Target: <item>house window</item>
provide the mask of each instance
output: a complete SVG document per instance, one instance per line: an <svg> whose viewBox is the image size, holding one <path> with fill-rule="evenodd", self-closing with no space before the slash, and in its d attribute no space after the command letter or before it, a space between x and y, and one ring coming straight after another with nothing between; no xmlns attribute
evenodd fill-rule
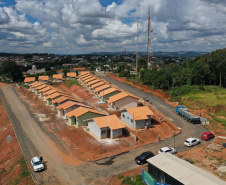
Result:
<svg viewBox="0 0 226 185"><path fill-rule="evenodd" d="M132 124L133 123L133 119L131 119Z"/></svg>
<svg viewBox="0 0 226 185"><path fill-rule="evenodd" d="M123 114L122 115L125 119L125 115Z"/></svg>
<svg viewBox="0 0 226 185"><path fill-rule="evenodd" d="M106 134L106 130L102 130L101 133L102 135Z"/></svg>

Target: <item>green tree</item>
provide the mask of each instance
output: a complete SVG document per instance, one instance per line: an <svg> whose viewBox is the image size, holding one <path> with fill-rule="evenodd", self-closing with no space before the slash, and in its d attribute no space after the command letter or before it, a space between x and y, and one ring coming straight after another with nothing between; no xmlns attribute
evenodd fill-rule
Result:
<svg viewBox="0 0 226 185"><path fill-rule="evenodd" d="M13 61L4 61L1 65L1 67L0 72L3 77L7 77L13 79L14 82L22 81L23 80L23 76L22 72L17 64Z"/></svg>

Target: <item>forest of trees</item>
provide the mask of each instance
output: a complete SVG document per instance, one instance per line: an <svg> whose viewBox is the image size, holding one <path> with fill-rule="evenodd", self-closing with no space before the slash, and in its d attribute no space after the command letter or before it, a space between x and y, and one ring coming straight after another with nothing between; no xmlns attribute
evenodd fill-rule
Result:
<svg viewBox="0 0 226 185"><path fill-rule="evenodd" d="M163 64L159 66L153 65L151 70L145 69L145 65L140 71L140 79L144 84L153 86L156 89L162 89L167 90L172 87L176 87L186 85L218 85L222 87L226 87L226 48L223 49L219 49L208 54L198 57L193 60L180 62L180 63Z"/></svg>

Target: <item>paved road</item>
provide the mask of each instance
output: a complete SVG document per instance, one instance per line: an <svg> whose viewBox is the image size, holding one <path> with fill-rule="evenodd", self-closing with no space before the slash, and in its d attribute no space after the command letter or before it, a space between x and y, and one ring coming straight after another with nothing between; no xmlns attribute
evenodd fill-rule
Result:
<svg viewBox="0 0 226 185"><path fill-rule="evenodd" d="M30 158L35 155L43 155L46 162L47 169L41 173L33 173L35 179L42 184L73 184L77 185L84 184L107 184L108 179L114 174L127 171L138 166L134 163L134 157L147 150L152 150L156 155L159 148L166 146L174 146L174 138L170 138L158 143L149 144L145 146L114 157L113 161L107 161L107 159L103 159L95 162L87 162L77 166L68 166L62 159L61 155L67 155L67 149L62 145L60 140L46 130L46 129L33 115L29 110L27 105L22 101L10 85L6 85L1 88L0 94L6 107L10 119L22 149L28 162L30 162ZM194 136L199 138L202 132L206 131L206 129L199 125L194 125L186 122L181 118L175 114L175 110L164 102L154 97L150 96L154 106L164 115L178 126L182 128L182 133L175 138L175 143L176 149L180 152L188 149L182 144L187 137ZM115 84L131 93L140 97L147 95L147 94L110 78L102 75L101 77Z"/></svg>

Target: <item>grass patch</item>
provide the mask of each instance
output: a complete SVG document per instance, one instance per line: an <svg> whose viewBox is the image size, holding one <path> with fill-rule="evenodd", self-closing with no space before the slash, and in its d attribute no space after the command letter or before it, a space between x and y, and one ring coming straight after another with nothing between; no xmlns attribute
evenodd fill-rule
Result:
<svg viewBox="0 0 226 185"><path fill-rule="evenodd" d="M207 114L210 115L213 119L216 123L217 122L221 123L222 126L226 128L226 119L222 119L215 115L210 113Z"/></svg>
<svg viewBox="0 0 226 185"><path fill-rule="evenodd" d="M7 171L4 169L2 169L0 173L2 174Z"/></svg>
<svg viewBox="0 0 226 185"><path fill-rule="evenodd" d="M120 179L124 178L124 175L120 174L116 177L118 177L118 179Z"/></svg>
<svg viewBox="0 0 226 185"><path fill-rule="evenodd" d="M142 180L142 175L137 175L136 174L135 179L132 177L126 176L128 177L126 177L122 180L121 185L145 185L145 184Z"/></svg>
<svg viewBox="0 0 226 185"><path fill-rule="evenodd" d="M65 80L64 83L69 89L72 85L76 85L81 86L79 83L76 79L67 79L69 80Z"/></svg>
<svg viewBox="0 0 226 185"><path fill-rule="evenodd" d="M18 162L20 165L21 169L21 173L20 174L22 178L24 178L30 176L30 171L29 171L25 160L23 156L21 156L21 157L18 161Z"/></svg>

